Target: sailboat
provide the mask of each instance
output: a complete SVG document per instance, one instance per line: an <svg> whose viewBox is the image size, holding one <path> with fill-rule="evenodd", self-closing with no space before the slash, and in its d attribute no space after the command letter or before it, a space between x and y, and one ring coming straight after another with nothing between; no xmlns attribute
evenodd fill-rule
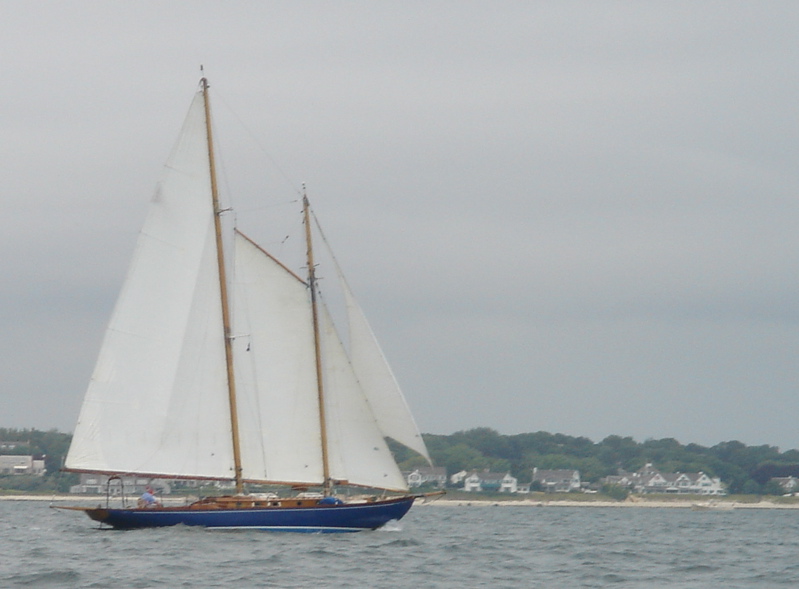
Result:
<svg viewBox="0 0 799 589"><path fill-rule="evenodd" d="M302 205L307 251L307 276L302 278L237 229L225 227L219 202L207 79L202 78L149 210L84 399L64 469L74 473L233 482L236 494L203 498L187 505L150 507L70 506L61 508L84 511L91 519L122 529L179 525L313 532L352 531L377 528L403 517L421 495L411 494L386 442L389 437L430 460L425 444L372 331L343 277L341 281L348 315L349 344L345 346L317 289L310 204L303 192ZM290 490L289 494L247 493L248 486L277 485ZM364 494L344 500L335 492L359 488Z"/></svg>

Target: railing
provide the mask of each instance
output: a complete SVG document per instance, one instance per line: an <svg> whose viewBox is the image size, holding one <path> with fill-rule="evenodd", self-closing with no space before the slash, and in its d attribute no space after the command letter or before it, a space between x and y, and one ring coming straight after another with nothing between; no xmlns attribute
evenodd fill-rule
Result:
<svg viewBox="0 0 799 589"><path fill-rule="evenodd" d="M113 495L111 491L112 481L119 481L119 496L121 500L122 507L125 508L127 507L127 500L126 496L124 492L124 482L123 478L117 475L112 475L114 476L109 477L106 483L106 508L110 507L110 500Z"/></svg>

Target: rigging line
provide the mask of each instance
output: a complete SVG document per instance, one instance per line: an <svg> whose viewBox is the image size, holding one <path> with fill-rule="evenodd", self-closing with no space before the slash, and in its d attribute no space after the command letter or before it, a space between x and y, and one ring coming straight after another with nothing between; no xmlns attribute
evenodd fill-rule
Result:
<svg viewBox="0 0 799 589"><path fill-rule="evenodd" d="M49 504L52 508L56 500L56 494L60 488L62 480L64 473L65 460L66 456L61 456L61 465L58 471L56 478L56 484Z"/></svg>
<svg viewBox="0 0 799 589"><path fill-rule="evenodd" d="M360 389L362 397L366 404L376 424L380 428L375 417L375 413L372 408L372 404L364 390L361 380L354 368L351 355L351 350L347 350L341 338L341 331L336 325L334 319L330 313L324 297L320 291L319 295L328 312L328 318L336 335L340 343L345 350L345 354L347 361L351 368ZM323 231L320 222L311 207L310 212L312 217L329 256L332 260L340 283L347 289L350 297L354 297L349 286L337 259ZM352 338L348 324L348 335ZM349 309L346 314L349 315Z"/></svg>
<svg viewBox="0 0 799 589"><path fill-rule="evenodd" d="M234 226L237 225L236 220L237 220L236 213L232 208L233 200L233 193L231 189L228 175L225 154L222 148L221 142L217 141L215 147L215 153L216 157L219 161L217 168L221 173L223 182L225 189L223 194L225 194L228 206L225 208L220 208L219 213L229 212L233 212L234 216ZM219 136L217 132L216 121L212 119L211 123L213 132L215 137Z"/></svg>
<svg viewBox="0 0 799 589"><path fill-rule="evenodd" d="M225 100L218 90L214 93L218 99L234 117L244 130L263 153L287 183L292 190L302 197L302 189L298 187L300 183L296 182L279 164L276 159L263 145L260 141L233 109Z"/></svg>
<svg viewBox="0 0 799 589"><path fill-rule="evenodd" d="M372 404L365 392L360 378L354 368L350 352L345 345L341 336L342 331L337 325L323 294L319 291L319 296L321 304L325 311L328 320L335 336L339 343L345 351L345 357L348 364L351 368L356 381L362 394L363 399L366 403L372 416L376 415L372 409Z"/></svg>
<svg viewBox="0 0 799 589"><path fill-rule="evenodd" d="M290 204L295 204L299 202L299 199L295 199L287 200L274 203L255 206L246 208L242 208L236 209L242 213L248 213L260 211L268 209L272 209L277 207L281 207Z"/></svg>
<svg viewBox="0 0 799 589"><path fill-rule="evenodd" d="M311 208L310 212L322 240L326 248L328 254L332 260L337 274L342 283L346 286L348 290L352 293L352 291L335 254L329 242L313 209Z"/></svg>
<svg viewBox="0 0 799 589"><path fill-rule="evenodd" d="M252 394L245 397L245 403L254 405L253 411L257 425L257 431L264 432L263 415L260 390L258 385L259 381L258 363L256 361L256 352L252 352L251 346L252 342L251 334L246 334L248 338L246 352L250 353L247 358L246 366L249 370L252 380ZM261 462L264 466L263 471L266 478L268 460L265 439L263 435L256 436L261 452ZM242 297L242 307L239 311L247 325L251 328L249 297Z"/></svg>

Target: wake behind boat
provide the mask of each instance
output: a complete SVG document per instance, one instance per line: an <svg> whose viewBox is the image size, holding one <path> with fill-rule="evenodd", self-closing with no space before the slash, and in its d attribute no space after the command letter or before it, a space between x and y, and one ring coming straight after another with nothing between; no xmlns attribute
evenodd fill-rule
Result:
<svg viewBox="0 0 799 589"><path fill-rule="evenodd" d="M218 196L207 80L203 78L153 199L87 391L65 465L65 471L120 476L235 482L236 495L204 499L181 507L65 507L86 512L93 519L118 528L160 527L180 524L222 528L252 528L294 531L351 531L376 528L405 515L418 495L411 495L385 440L391 438L430 460L421 435L369 325L337 267L348 316L348 346L344 344L325 305L319 299L315 267L311 209L306 195L302 201L307 257L307 278L300 278L241 232L224 233ZM319 497L262 497L247 494L246 484L320 490ZM337 488L346 485L379 492L383 495L346 503L334 495Z"/></svg>

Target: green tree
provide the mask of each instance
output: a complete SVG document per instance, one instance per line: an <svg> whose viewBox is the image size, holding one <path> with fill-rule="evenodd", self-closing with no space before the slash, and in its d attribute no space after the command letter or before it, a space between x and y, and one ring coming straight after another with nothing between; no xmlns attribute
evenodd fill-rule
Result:
<svg viewBox="0 0 799 589"><path fill-rule="evenodd" d="M514 449L508 438L489 428L476 428L470 430L458 432L452 435L453 440L457 443L466 445L476 450L485 456L510 460L514 458Z"/></svg>
<svg viewBox="0 0 799 589"><path fill-rule="evenodd" d="M621 501L625 500L629 495L629 491L627 488L617 485L610 484L608 485L603 485L602 490L601 488L602 493L613 499Z"/></svg>
<svg viewBox="0 0 799 589"><path fill-rule="evenodd" d="M763 495L769 495L780 496L786 493L780 484L776 481L770 480L763 485L762 490Z"/></svg>
<svg viewBox="0 0 799 589"><path fill-rule="evenodd" d="M448 474L453 474L465 470L474 470L488 468L489 462L480 452L464 443L459 443L455 445L438 451L432 456L435 463L446 467Z"/></svg>
<svg viewBox="0 0 799 589"><path fill-rule="evenodd" d="M761 486L755 481L751 479L748 479L741 485L739 490L735 491L743 494L754 495L758 495L762 493Z"/></svg>
<svg viewBox="0 0 799 589"><path fill-rule="evenodd" d="M630 471L634 471L644 465L641 459L641 446L630 437L623 437L615 435L611 435L602 440L598 445L598 450L597 457L602 463L615 468Z"/></svg>

